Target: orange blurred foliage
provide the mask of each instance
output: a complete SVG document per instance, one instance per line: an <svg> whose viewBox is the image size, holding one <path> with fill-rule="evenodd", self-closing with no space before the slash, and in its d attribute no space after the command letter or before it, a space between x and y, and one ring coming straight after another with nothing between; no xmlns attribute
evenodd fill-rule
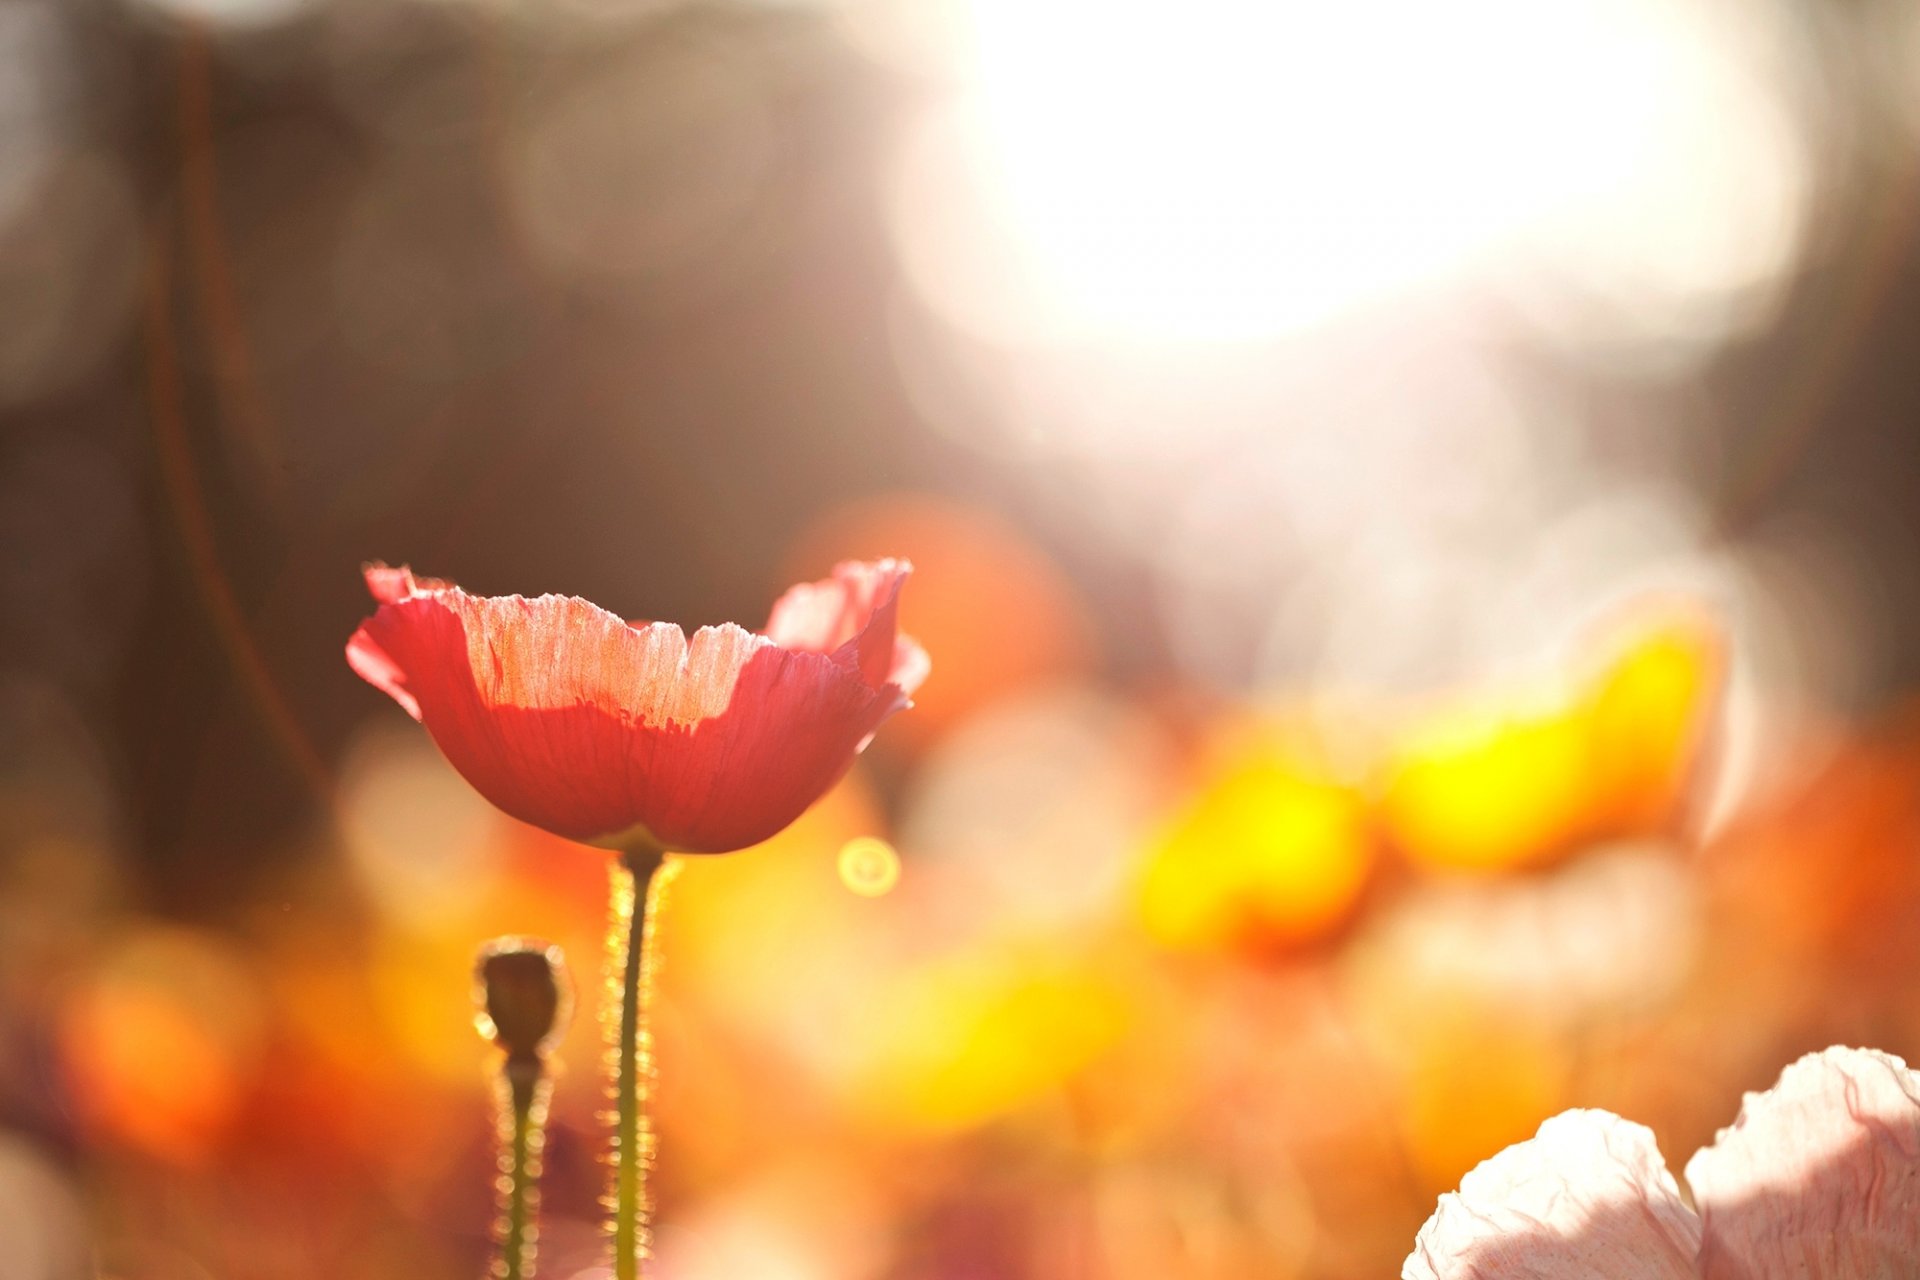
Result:
<svg viewBox="0 0 1920 1280"><path fill-rule="evenodd" d="M101 1139L121 1143L170 1163L193 1165L209 1159L228 1132L254 1080L261 1030L257 997L247 968L212 939L180 930L153 928L135 936L71 993L58 1018L58 1045L67 1080L82 1119Z"/></svg>
<svg viewBox="0 0 1920 1280"><path fill-rule="evenodd" d="M1532 1136L1542 1119L1564 1108L1572 1064L1567 1045L1544 1030L1511 1021L1490 1011L1439 1019L1407 1050L1402 1064L1404 1093L1398 1109L1409 1159L1425 1188L1434 1193L1454 1187L1466 1171L1503 1147Z"/></svg>

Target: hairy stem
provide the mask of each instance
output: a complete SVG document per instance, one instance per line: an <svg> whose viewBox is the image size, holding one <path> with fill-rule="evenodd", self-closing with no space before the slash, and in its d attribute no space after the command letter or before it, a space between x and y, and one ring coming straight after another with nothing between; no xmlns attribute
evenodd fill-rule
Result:
<svg viewBox="0 0 1920 1280"><path fill-rule="evenodd" d="M501 1252L494 1274L504 1280L531 1280L537 1232L532 1223L537 1209L537 1186L540 1170L546 1086L539 1060L508 1060L503 1083L507 1114L502 1125L506 1149L503 1162Z"/></svg>
<svg viewBox="0 0 1920 1280"><path fill-rule="evenodd" d="M643 1261L651 1254L650 1212L652 1207L647 1182L657 1147L648 1110L654 1073L650 1016L657 963L655 936L668 885L677 866L656 849L629 850L614 871L613 914L609 936L610 979L617 968L620 985L619 1016L615 1057L616 1129L613 1144L614 1175L612 1192L614 1269L615 1280L639 1280Z"/></svg>

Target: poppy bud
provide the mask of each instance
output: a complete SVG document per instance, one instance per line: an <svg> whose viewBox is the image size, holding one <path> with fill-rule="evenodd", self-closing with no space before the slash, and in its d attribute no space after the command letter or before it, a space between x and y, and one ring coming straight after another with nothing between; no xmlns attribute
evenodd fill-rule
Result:
<svg viewBox="0 0 1920 1280"><path fill-rule="evenodd" d="M564 1032L571 1005L571 993L561 948L541 940L518 937L501 937L483 946L476 967L476 1029L508 1054L509 1062L538 1062Z"/></svg>

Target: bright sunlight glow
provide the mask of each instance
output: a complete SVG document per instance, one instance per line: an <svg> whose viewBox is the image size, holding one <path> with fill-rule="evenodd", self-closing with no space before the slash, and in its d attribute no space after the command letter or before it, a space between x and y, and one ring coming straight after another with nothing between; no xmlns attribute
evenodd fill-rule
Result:
<svg viewBox="0 0 1920 1280"><path fill-rule="evenodd" d="M1642 0L1460 0L1443 6L1412 0L1316 4L1199 0L1178 7L1144 0L971 0L976 55L968 92L950 117L933 121L903 171L898 212L906 260L922 292L953 319L996 336L1234 339L1282 334L1487 263L1545 255L1556 270L1599 275L1673 265L1681 289L1734 290L1775 269L1791 244L1794 165L1774 104L1699 6ZM954 244L970 201L1005 244ZM1718 220L1723 233L1700 264L1700 219ZM1714 137L1758 138L1729 149Z"/></svg>

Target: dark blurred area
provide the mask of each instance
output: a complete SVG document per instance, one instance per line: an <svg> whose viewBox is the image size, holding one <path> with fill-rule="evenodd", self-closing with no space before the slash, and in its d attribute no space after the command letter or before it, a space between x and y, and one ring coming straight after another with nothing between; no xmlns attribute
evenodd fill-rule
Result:
<svg viewBox="0 0 1920 1280"><path fill-rule="evenodd" d="M694 867L665 1028L665 1277L1362 1276L1397 1265L1434 1193L1561 1105L1630 1105L1684 1153L1763 1067L1830 1035L1920 1052L1910 909L1920 908L1920 574L1920 18L1901 2L1474 1L1463 7L1016 6L994 0L0 0L0 1043L0 1239L9 1278L474 1274L486 1255L488 1095L459 977L490 934L547 931L593 973L605 869L476 805L408 723L341 660L366 601L357 566L382 558L489 593L576 593L629 616L756 625L778 591L848 555L905 554L920 564L904 617L935 657L923 703L776 852ZM597 1277L591 1017L555 1105L549 1273ZM901 890L868 901L839 856L862 836L902 859ZM792 1072L791 1098L761 1099L759 1069Z"/></svg>
<svg viewBox="0 0 1920 1280"><path fill-rule="evenodd" d="M466 574L479 590L553 589L627 602L629 612L705 621L755 614L774 590L781 554L810 517L863 492L923 487L952 472L952 448L916 432L888 360L882 317L889 270L872 194L872 155L905 94L800 14L691 12L560 35L525 21L448 6L372 6L237 40L237 50L130 23L117 34L153 95L137 109L136 165L153 171L153 251L173 365L175 483L152 462L142 476L158 534L146 542L152 611L115 700L141 802L139 823L163 875L242 873L259 845L313 808L309 754L329 758L367 707L340 677L337 632L365 610L352 566L385 556ZM530 259L515 194L552 201L566 237L559 266ZM263 721L258 690L233 681L235 643L272 657L261 673L284 703L284 734ZM515 163L543 164L587 192L502 189ZM510 152L533 112L571 131L531 158ZM247 624L244 638L205 616L205 591L229 592ZM193 547L162 531L182 522L212 535ZM128 383L156 380L132 346ZM151 459L145 430L128 443Z"/></svg>

